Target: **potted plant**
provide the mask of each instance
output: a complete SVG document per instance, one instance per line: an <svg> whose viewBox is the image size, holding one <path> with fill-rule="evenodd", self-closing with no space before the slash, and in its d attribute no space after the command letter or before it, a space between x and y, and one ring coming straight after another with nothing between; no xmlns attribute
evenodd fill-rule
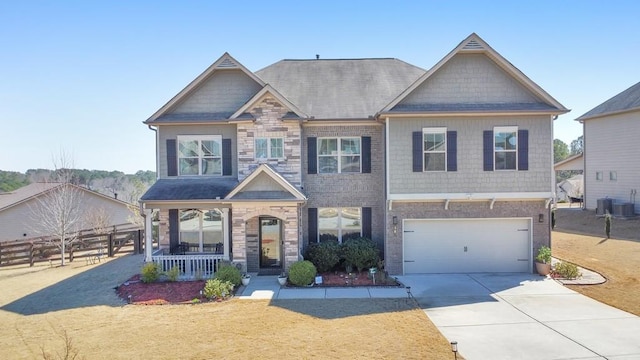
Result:
<svg viewBox="0 0 640 360"><path fill-rule="evenodd" d="M551 273L551 259L552 257L550 248L546 246L541 246L538 251L538 255L536 257L536 269L539 274L545 276Z"/></svg>
<svg viewBox="0 0 640 360"><path fill-rule="evenodd" d="M282 272L278 277L278 283L282 286L284 286L286 284L287 280L287 276L285 272Z"/></svg>
<svg viewBox="0 0 640 360"><path fill-rule="evenodd" d="M251 275L245 273L245 274L242 275L241 281L243 286L247 286L250 282L251 278Z"/></svg>

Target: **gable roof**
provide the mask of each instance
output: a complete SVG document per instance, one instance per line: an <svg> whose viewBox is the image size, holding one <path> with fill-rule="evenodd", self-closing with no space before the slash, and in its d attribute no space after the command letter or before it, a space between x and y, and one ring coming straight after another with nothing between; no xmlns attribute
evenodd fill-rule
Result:
<svg viewBox="0 0 640 360"><path fill-rule="evenodd" d="M230 119L236 119L240 117L264 96L264 95L269 94L276 98L280 103L286 107L291 111L286 114L285 118L304 118L308 117L305 113L283 96L269 84L267 84L245 104L232 115L231 114Z"/></svg>
<svg viewBox="0 0 640 360"><path fill-rule="evenodd" d="M266 164L262 164L248 176L234 189L225 197L225 199L242 200L288 200L305 201L308 199L299 190L276 171ZM250 191L250 196L242 196L244 190L261 174L264 174L273 180L281 187L281 191Z"/></svg>
<svg viewBox="0 0 640 360"><path fill-rule="evenodd" d="M397 59L386 58L376 59L324 59L302 60L283 60L255 72L261 79L271 85L308 116L318 119L367 119L373 117L382 108L423 74L425 70Z"/></svg>
<svg viewBox="0 0 640 360"><path fill-rule="evenodd" d="M61 186L67 185L75 187L81 190L103 198L112 201L122 204L127 205L129 204L125 202L88 189L83 187L68 183L52 182L37 182L25 186L10 192L0 193L0 211L3 211L7 209L35 198L51 191Z"/></svg>
<svg viewBox="0 0 640 360"><path fill-rule="evenodd" d="M593 118L619 113L636 110L640 110L640 81L634 85L599 105L576 119L578 121L582 121Z"/></svg>
<svg viewBox="0 0 640 360"><path fill-rule="evenodd" d="M243 72L261 86L265 86L265 83L253 73L246 68L239 62L226 52L195 79L157 111L148 119L144 123L150 123L169 112L172 108L178 104L207 80L214 72L232 69L239 70ZM217 117L217 120L222 114L212 114L212 117ZM228 113L225 117L224 118L228 117Z"/></svg>
<svg viewBox="0 0 640 360"><path fill-rule="evenodd" d="M435 111L439 112L448 111L460 111L464 112L487 111L533 111L558 114L564 113L570 111L561 104L530 79L492 48L476 34L472 33L433 67L424 74L392 101L384 107L381 113L390 113L394 111ZM510 76L535 96L544 102L543 104L463 104L462 108L446 104L435 104L430 107L417 109L394 108L398 105L431 77L457 54L483 54L493 61L498 66Z"/></svg>
<svg viewBox="0 0 640 360"><path fill-rule="evenodd" d="M569 170L584 170L583 152L578 154L573 155L565 159L554 164L554 171Z"/></svg>

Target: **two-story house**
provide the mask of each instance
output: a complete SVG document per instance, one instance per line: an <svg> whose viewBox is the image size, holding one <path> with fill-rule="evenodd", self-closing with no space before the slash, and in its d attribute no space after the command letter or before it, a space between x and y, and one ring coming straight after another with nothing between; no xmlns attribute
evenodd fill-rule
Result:
<svg viewBox="0 0 640 360"><path fill-rule="evenodd" d="M299 259L307 243L330 240L341 242L358 235L375 239L384 255L386 269L392 273L500 271L531 272L533 249L550 243L549 208L553 186L552 153L553 119L567 110L473 33L429 71L395 59L283 60L253 73L226 53L144 123L156 132L158 180L141 199L150 229L152 209L160 210L159 251L151 252L151 231L147 231L147 261L170 261L174 259L228 259L244 264L247 271L282 271Z"/></svg>

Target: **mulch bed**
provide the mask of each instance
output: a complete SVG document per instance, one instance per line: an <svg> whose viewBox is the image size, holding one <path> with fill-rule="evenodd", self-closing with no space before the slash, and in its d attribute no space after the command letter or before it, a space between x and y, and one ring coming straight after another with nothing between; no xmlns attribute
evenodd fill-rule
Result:
<svg viewBox="0 0 640 360"><path fill-rule="evenodd" d="M372 278L370 278L367 270L359 273L357 272L348 273L338 271L340 272L331 272L321 273L322 279L322 284L318 285L314 285L314 287L357 287L361 286L365 287L378 286L399 286L398 281L397 283L393 277L384 277L381 273L376 274L375 285Z"/></svg>
<svg viewBox="0 0 640 360"><path fill-rule="evenodd" d="M123 284L117 287L116 292L123 300L128 301L130 295L132 304L147 305L158 305L188 303L192 303L195 298L202 302L205 298L199 294L205 285L205 281L189 281L167 282L143 283L140 279L140 275L135 275Z"/></svg>

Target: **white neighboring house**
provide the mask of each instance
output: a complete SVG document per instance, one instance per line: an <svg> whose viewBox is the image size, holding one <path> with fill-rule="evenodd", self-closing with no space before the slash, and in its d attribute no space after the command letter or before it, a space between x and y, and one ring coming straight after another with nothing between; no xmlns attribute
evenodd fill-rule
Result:
<svg viewBox="0 0 640 360"><path fill-rule="evenodd" d="M640 82L639 82L576 119L583 124L584 144L584 178L585 208L590 209L596 209L598 199L608 198L613 200L614 210L616 204L632 203L636 214L640 212L640 203L638 203L636 194L640 187L640 148L637 143L640 132Z"/></svg>
<svg viewBox="0 0 640 360"><path fill-rule="evenodd" d="M34 183L10 192L0 193L0 242L13 240L26 239L50 235L37 232L33 222L33 208L39 205L38 198L47 194L59 187L65 185L62 183ZM103 210L109 215L109 225L120 225L130 223L133 215L129 208L130 204L87 189L79 186L68 184L77 188L82 192L81 205L84 214ZM79 229L91 229L91 224L85 219Z"/></svg>

